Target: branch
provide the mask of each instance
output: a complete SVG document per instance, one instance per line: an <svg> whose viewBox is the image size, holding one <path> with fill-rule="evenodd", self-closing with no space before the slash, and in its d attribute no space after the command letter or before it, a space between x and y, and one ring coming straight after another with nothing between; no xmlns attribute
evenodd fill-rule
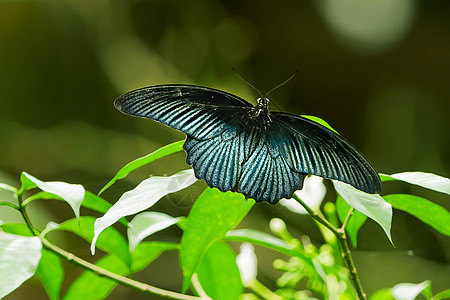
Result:
<svg viewBox="0 0 450 300"><path fill-rule="evenodd" d="M53 244L46 239L41 237L41 240L44 246L44 247L57 254L69 262L88 270L93 272L99 276L108 278L113 280L120 284L139 291L149 294L153 294L158 295L162 297L174 299L189 300L193 300L206 299L208 298L186 295L162 289L140 282L131 279L123 276L118 275L112 272L108 271L82 259L64 250Z"/></svg>
<svg viewBox="0 0 450 300"><path fill-rule="evenodd" d="M345 229L348 224L350 217L353 215L354 209L353 207L350 207L350 209L342 225L341 229L344 231L345 231Z"/></svg>
<svg viewBox="0 0 450 300"><path fill-rule="evenodd" d="M302 205L310 216L321 224L323 225L331 231L338 237L342 235L342 234L341 230L337 228L326 219L325 217L318 213L314 211L294 193L293 195L293 199L294 199Z"/></svg>
<svg viewBox="0 0 450 300"><path fill-rule="evenodd" d="M337 228L332 224L322 215L314 211L294 193L293 198L303 206L310 216L314 219L334 233L338 239L340 246L341 254L343 258L350 273L350 278L353 283L359 299L366 300L367 298L360 281L357 270L352 257L350 249L348 245L347 238L345 231L345 228L351 215L353 212L353 208L351 208L341 228Z"/></svg>

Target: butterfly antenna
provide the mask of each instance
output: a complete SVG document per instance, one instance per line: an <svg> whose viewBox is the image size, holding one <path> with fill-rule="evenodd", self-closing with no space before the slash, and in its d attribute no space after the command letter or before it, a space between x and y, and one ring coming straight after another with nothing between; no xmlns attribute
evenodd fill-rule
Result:
<svg viewBox="0 0 450 300"><path fill-rule="evenodd" d="M294 74L292 74L289 78L273 88L265 95L267 96L272 92L282 86L287 83L291 80L297 75L298 71L295 71Z"/></svg>
<svg viewBox="0 0 450 300"><path fill-rule="evenodd" d="M244 82L251 87L262 97L263 97L263 93L261 92L253 85L246 80L238 73L237 72L234 67L232 69L236 76L237 76Z"/></svg>

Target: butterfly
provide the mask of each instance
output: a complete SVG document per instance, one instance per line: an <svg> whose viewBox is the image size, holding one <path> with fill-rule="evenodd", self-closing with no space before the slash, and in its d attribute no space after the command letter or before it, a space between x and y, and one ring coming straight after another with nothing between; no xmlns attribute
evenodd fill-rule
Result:
<svg viewBox="0 0 450 300"><path fill-rule="evenodd" d="M186 162L193 167L196 177L203 180L211 187L215 187L222 191L232 191L240 193L259 202L264 201L274 205L282 198L290 199L295 191L302 189L305 177L310 174L345 182L362 191L373 194L381 192L381 182L378 174L366 158L353 146L337 133L309 119L294 114L268 110L269 99L265 97L258 98L256 106L235 95L215 89L191 85L170 84L147 87L131 91L118 98L115 102L115 108L126 114L155 120L170 127L185 133L186 139L183 148L187 155Z"/></svg>

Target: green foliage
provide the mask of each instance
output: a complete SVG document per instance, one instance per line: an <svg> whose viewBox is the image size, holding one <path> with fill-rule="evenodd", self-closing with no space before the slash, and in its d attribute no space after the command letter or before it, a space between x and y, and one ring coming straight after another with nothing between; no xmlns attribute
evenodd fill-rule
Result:
<svg viewBox="0 0 450 300"><path fill-rule="evenodd" d="M185 229L181 241L180 259L184 278L182 292L186 291L190 284L191 279L209 246L225 236L227 232L235 228L255 203L254 200L245 200L244 196L240 194L231 192L222 193L217 189L207 188L199 197L190 211Z"/></svg>
<svg viewBox="0 0 450 300"><path fill-rule="evenodd" d="M182 293L190 288L194 294L213 299L256 299L256 295L265 299L355 299L360 288L355 285L355 276L341 257L344 252L338 247L349 238L355 249L359 230L369 217L381 225L389 239L392 220L392 208L405 211L444 235L450 236L450 213L440 205L418 196L405 194L369 195L338 182L333 182L338 195L335 203L326 203L324 214L320 211L310 215L315 218L324 237L325 244L315 245L305 236L297 238L290 233L285 223L280 218L271 223L272 234L249 228L235 229L256 203L251 199L246 199L241 194L208 188L198 197L188 216L173 217L156 211L146 211L166 195L188 187L196 181L192 170L185 170L171 176L163 177L156 176L143 180L136 188L123 194L114 205L97 195L85 190L81 185L62 182L44 182L26 173L22 173L20 189L0 182L0 188L16 196L17 203L0 202L1 209L14 209L23 215L24 223L0 223L0 297L7 295L32 276L39 278L50 299L105 299L118 284L124 284L135 289L175 299L195 299L195 297L164 290L137 282L125 277L146 268L165 251L178 251L183 278ZM248 282L243 282L240 275L247 270L238 268L236 252L230 247L229 242L248 243L270 249L281 256L272 264L281 274L276 282L277 290L271 291L260 282L257 275ZM75 217L59 224L50 221L42 232L33 226L27 213L27 205L32 201L55 199L68 203L74 211ZM390 288L381 289L371 295L370 300L391 299L415 299L420 294L427 299L437 300L450 297L450 290L441 291L433 296L430 281L425 281L418 284L402 283ZM91 243L91 250L96 247L104 252L103 256L90 264L55 246L50 242L55 231L70 232ZM384 182L398 180L450 195L450 180L433 174L417 172L407 172L390 175L380 175ZM101 192L134 170L157 159L181 150L182 142L176 142L130 163L120 170ZM66 294L60 295L65 278L63 259L74 260L86 270L70 284ZM176 224L183 230L179 243L156 241L143 241L149 236ZM81 205L104 215L99 218L79 215ZM127 228L127 238L112 226L118 221ZM131 215L135 215L131 222L125 218ZM251 267L257 269L256 259Z"/></svg>

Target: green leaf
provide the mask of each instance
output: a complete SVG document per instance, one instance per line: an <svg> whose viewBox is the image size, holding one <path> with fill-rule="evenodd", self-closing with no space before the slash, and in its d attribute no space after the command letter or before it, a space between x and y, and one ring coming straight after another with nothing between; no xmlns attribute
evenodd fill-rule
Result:
<svg viewBox="0 0 450 300"><path fill-rule="evenodd" d="M23 172L21 176L21 180L23 184L21 190L26 189L31 186L30 182L34 183L37 187L46 192L54 194L58 196L68 203L72 208L77 219L79 219L80 211L80 207L83 200L85 196L85 190L83 186L78 184L71 184L63 182L44 182L24 172Z"/></svg>
<svg viewBox="0 0 450 300"><path fill-rule="evenodd" d="M431 173L419 172L405 172L401 173L393 174L391 175L381 174L382 181L387 181L398 180L406 182L411 184L418 185L425 188L440 192L445 193L450 195L450 179L437 175Z"/></svg>
<svg viewBox="0 0 450 300"><path fill-rule="evenodd" d="M102 299L106 298L117 285L116 281L103 277L101 277L90 271L84 271L74 282L70 287L63 299L66 300L74 299L93 300ZM178 244L168 243L161 243L155 242L151 243L143 242L137 246L132 256L133 266L133 272L140 271L146 267L162 253L165 251L179 248ZM115 256L108 255L98 260L95 265L122 276L130 275L130 270L126 264Z"/></svg>
<svg viewBox="0 0 450 300"><path fill-rule="evenodd" d="M432 297L432 300L433 300L450 299L450 289L449 289L442 291Z"/></svg>
<svg viewBox="0 0 450 300"><path fill-rule="evenodd" d="M378 223L382 227L392 244L391 232L392 214L392 206L384 200L379 194L369 194L361 191L349 185L339 181L333 180L334 187L340 196L351 206L362 213Z"/></svg>
<svg viewBox="0 0 450 300"><path fill-rule="evenodd" d="M413 300L426 288L430 285L430 281L428 281L428 280L418 284L404 283L403 283L395 285L392 289L391 292L393 296L396 300Z"/></svg>
<svg viewBox="0 0 450 300"><path fill-rule="evenodd" d="M349 236L351 242L354 248L358 247L357 246L357 237L359 230L365 222L367 220L367 216L356 210L354 210L349 220L345 229ZM337 213L342 224L345 220L351 207L345 201L341 196L338 196L336 201Z"/></svg>
<svg viewBox="0 0 450 300"><path fill-rule="evenodd" d="M234 230L228 232L224 240L236 241L247 242L265 247L291 256L295 256L306 260L310 260L310 259L297 250L290 244L267 233L252 229L240 229Z"/></svg>
<svg viewBox="0 0 450 300"><path fill-rule="evenodd" d="M24 175L24 171L21 175L20 180L21 182L21 186L19 191L18 194L21 195L26 191L30 189L35 188L37 185L31 180L26 176Z"/></svg>
<svg viewBox="0 0 450 300"><path fill-rule="evenodd" d="M129 222L129 227L127 232L129 241L130 252L133 252L134 248L144 239L149 236L168 227L177 223L181 218L174 218L166 214L158 212L144 212L135 216L131 222Z"/></svg>
<svg viewBox="0 0 450 300"><path fill-rule="evenodd" d="M10 191L16 194L18 193L18 191L15 187L2 183L0 183L0 189L2 189Z"/></svg>
<svg viewBox="0 0 450 300"><path fill-rule="evenodd" d="M129 267L131 264L131 258L128 245L124 237L113 227L108 227L97 241L97 247L103 251L115 255L125 262ZM49 231L58 230L63 230L71 232L83 238L88 242L91 242L94 236L94 224L96 220L94 217L88 216L82 216L78 224L77 219L72 219L60 224L56 227L52 227Z"/></svg>
<svg viewBox="0 0 450 300"><path fill-rule="evenodd" d="M132 254L132 268L133 272L137 272L142 270L146 267L153 261L157 258L164 252L168 251L177 250L180 248L180 245L176 243L166 242L141 242L135 249Z"/></svg>
<svg viewBox="0 0 450 300"><path fill-rule="evenodd" d="M20 286L25 281L34 275L41 257L42 244L38 237L27 237L0 232L0 298L2 298Z"/></svg>
<svg viewBox="0 0 450 300"><path fill-rule="evenodd" d="M42 256L39 262L38 267L36 271L36 275L42 283L49 297L49 299L54 300L60 299L60 293L62 285L64 278L64 269L60 257L56 254L46 249L42 249Z"/></svg>
<svg viewBox="0 0 450 300"><path fill-rule="evenodd" d="M123 178L127 176L131 172L155 160L183 150L182 146L184 143L184 139L183 141L179 141L168 145L161 148L143 157L137 159L127 164L119 170L117 174L103 187L99 193L99 195L102 193L113 184L118 180Z"/></svg>
<svg viewBox="0 0 450 300"><path fill-rule="evenodd" d="M374 292L369 298L369 300L395 300L391 293L391 289L384 288L386 289L381 289Z"/></svg>
<svg viewBox="0 0 450 300"><path fill-rule="evenodd" d="M406 194L391 194L383 197L386 201L390 203L393 207L397 209L402 210L414 216L432 227L436 230L450 237L450 212L444 208L428 200L418 196Z"/></svg>
<svg viewBox="0 0 450 300"><path fill-rule="evenodd" d="M0 225L4 232L17 235L28 236L30 237L34 235L27 225L23 223L6 223Z"/></svg>
<svg viewBox="0 0 450 300"><path fill-rule="evenodd" d="M300 115L303 117L311 120L333 131L338 134L339 134L336 130L329 125L326 121L318 117L309 115Z"/></svg>
<svg viewBox="0 0 450 300"><path fill-rule="evenodd" d="M255 200L246 200L242 194L230 192L223 193L216 189L207 188L197 199L190 212L187 221L186 228L182 236L181 242L180 259L183 272L183 284L182 291L185 292L191 283L191 279L208 247L216 241L224 237L228 231L238 225L254 204Z"/></svg>
<svg viewBox="0 0 450 300"><path fill-rule="evenodd" d="M90 271L84 271L72 284L62 299L66 300L70 300L72 299L77 300L81 299L86 300L90 300L105 299L117 285L115 281L109 278L101 277ZM117 257L108 255L98 260L95 265L104 269L120 275L125 275L128 269L127 265Z"/></svg>
<svg viewBox="0 0 450 300"><path fill-rule="evenodd" d="M110 209L112 205L109 202L102 198L88 191L86 191L85 197L81 205L84 207L88 208L97 212L104 213L109 209Z"/></svg>
<svg viewBox="0 0 450 300"><path fill-rule="evenodd" d="M105 213L108 209L112 207L110 203L104 199L88 191L85 191L85 196L81 204L84 207L101 213ZM38 199L48 199L64 201L62 198L52 193L41 191L31 196L25 201L27 204ZM126 219L122 217L119 221L126 226L128 223Z"/></svg>
<svg viewBox="0 0 450 300"><path fill-rule="evenodd" d="M197 274L200 283L205 292L214 300L227 300L238 299L244 289L241 280L239 270L236 264L236 255L232 249L225 243L218 241L211 245L206 252L198 268Z"/></svg>
<svg viewBox="0 0 450 300"><path fill-rule="evenodd" d="M91 246L91 252L95 254L95 244L98 237L102 232L106 228L113 224L123 217L126 216L138 213L152 206L165 195L178 191L187 187L194 183L197 180L192 169L185 170L168 177L164 177L154 176L143 181L134 189L123 194L117 202L106 212L104 216L96 220L94 228L94 237Z"/></svg>

